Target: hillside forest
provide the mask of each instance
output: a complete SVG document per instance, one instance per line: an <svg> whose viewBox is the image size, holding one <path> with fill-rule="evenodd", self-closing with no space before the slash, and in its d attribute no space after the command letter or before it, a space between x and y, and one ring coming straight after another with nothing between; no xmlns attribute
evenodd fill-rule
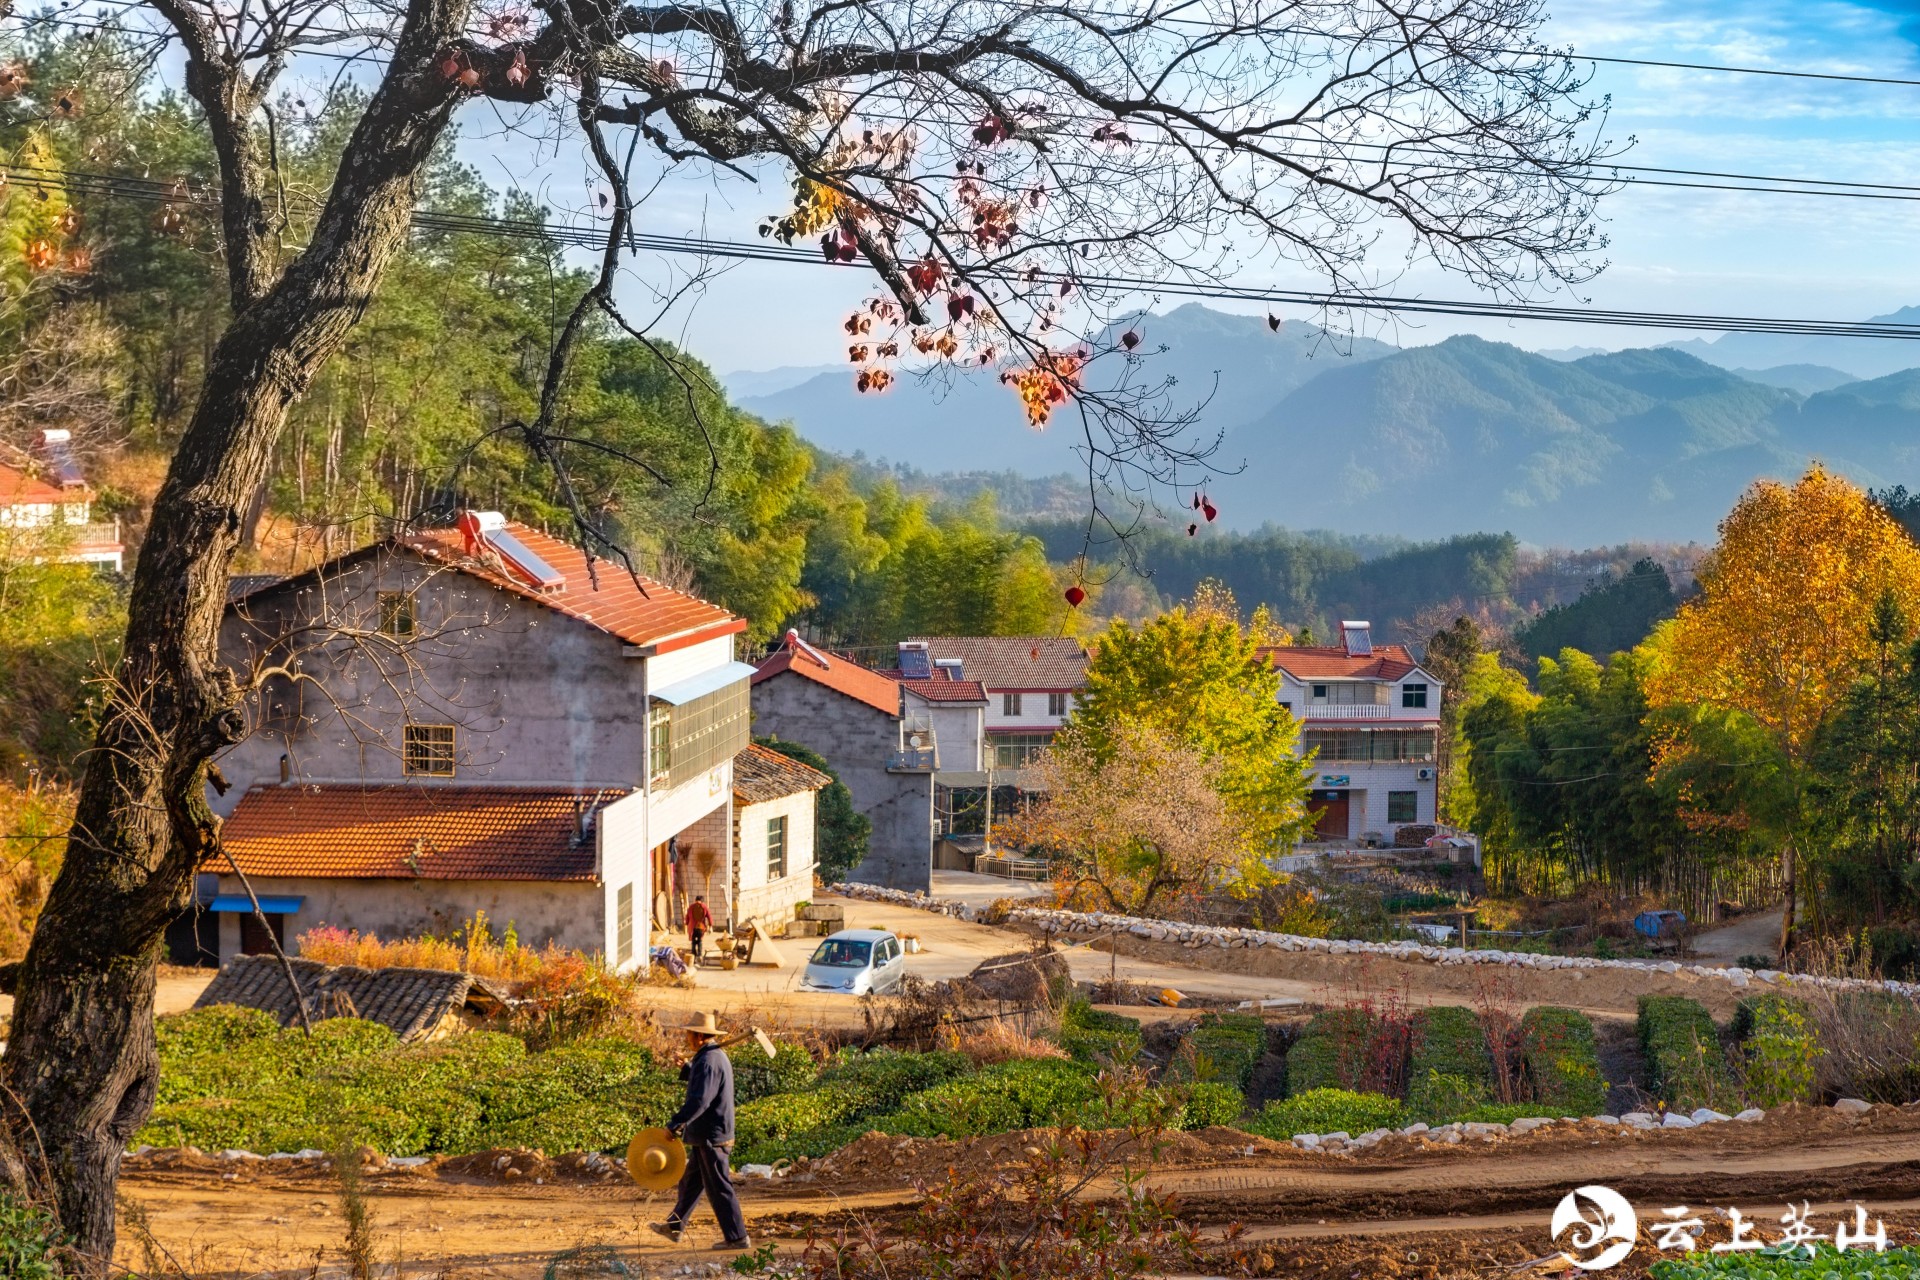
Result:
<svg viewBox="0 0 1920 1280"><path fill-rule="evenodd" d="M1062 486L1004 474L927 472L831 454L734 404L695 354L604 328L592 333L564 390L568 437L554 447L583 509L653 576L711 598L750 620L749 643L766 646L788 629L878 663L908 634L1103 634L1113 621L1146 621L1201 593L1262 607L1279 640L1330 640L1341 617L1370 618L1383 639L1410 642L1447 685L1446 805L1453 821L1486 836L1491 879L1518 893L1657 887L1693 901L1795 885L1820 929L1894 928L1920 905L1914 777L1920 768L1919 563L1909 530L1920 524L1920 498L1898 488L1871 495L1817 468L1798 485L1753 488L1722 527L1720 547L1651 542L1572 550L1525 547L1509 532L1460 533L1430 541L1261 527L1242 531L1152 513L1125 543L1090 544ZM57 125L0 122L0 433L0 463L30 468L42 429L69 429L98 496L94 517L121 520L130 559L227 306L213 213L200 199L216 167L195 115L110 40L43 39L21 52L34 82L88 84L84 110ZM531 410L556 320L586 283L557 242L531 229L524 234L418 231L345 348L296 408L251 514L241 571L285 572L474 505L565 533L573 518L554 467L501 428ZM123 585L109 575L0 557L0 827L15 844L0 953L18 954L60 850L61 810L92 733L91 712L124 623ZM1725 666L1727 653L1773 662L1759 586L1776 577L1795 582L1806 630L1792 659L1819 667L1821 699L1787 713ZM418 195L422 208L539 224L544 210L442 154ZM344 141L327 121L354 116L289 103L278 144L291 189L317 199ZM151 198L86 179L106 170L153 174ZM1790 573L1777 557L1781 545L1804 550Z"/></svg>

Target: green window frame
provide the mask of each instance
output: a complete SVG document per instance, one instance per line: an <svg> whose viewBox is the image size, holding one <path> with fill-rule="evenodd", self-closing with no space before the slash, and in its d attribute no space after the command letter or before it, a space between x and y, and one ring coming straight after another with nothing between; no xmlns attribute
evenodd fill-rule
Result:
<svg viewBox="0 0 1920 1280"><path fill-rule="evenodd" d="M787 873L788 849L788 819L785 815L769 818L767 825L767 878L769 883L784 878Z"/></svg>

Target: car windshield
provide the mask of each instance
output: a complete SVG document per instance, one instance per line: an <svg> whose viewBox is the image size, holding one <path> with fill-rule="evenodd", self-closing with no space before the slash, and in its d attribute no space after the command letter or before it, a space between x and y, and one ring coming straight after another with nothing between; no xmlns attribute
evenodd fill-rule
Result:
<svg viewBox="0 0 1920 1280"><path fill-rule="evenodd" d="M836 967L865 968L869 964L873 943L866 941L830 939L821 944L812 957L810 963Z"/></svg>

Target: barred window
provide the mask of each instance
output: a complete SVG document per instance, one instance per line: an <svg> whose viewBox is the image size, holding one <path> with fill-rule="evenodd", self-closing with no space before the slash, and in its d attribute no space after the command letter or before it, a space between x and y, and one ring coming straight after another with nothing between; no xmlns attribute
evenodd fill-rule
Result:
<svg viewBox="0 0 1920 1280"><path fill-rule="evenodd" d="M455 773L455 727L451 725L407 724L404 731L404 770L407 775L452 777Z"/></svg>
<svg viewBox="0 0 1920 1280"><path fill-rule="evenodd" d="M787 875L787 847L788 819L784 815L769 819L767 825L768 878L769 883L783 878Z"/></svg>
<svg viewBox="0 0 1920 1280"><path fill-rule="evenodd" d="M379 630L383 635L402 637L413 634L416 623L412 593L404 591L381 591L377 593L379 615Z"/></svg>

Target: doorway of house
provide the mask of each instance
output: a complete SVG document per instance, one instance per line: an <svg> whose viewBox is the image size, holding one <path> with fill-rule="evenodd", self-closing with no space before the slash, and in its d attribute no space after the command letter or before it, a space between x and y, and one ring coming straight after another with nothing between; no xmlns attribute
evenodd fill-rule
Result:
<svg viewBox="0 0 1920 1280"><path fill-rule="evenodd" d="M277 945L284 952L284 914L268 914L265 920L269 923L263 924L259 916L252 913L243 913L239 915L240 925L240 950L243 955L274 954Z"/></svg>
<svg viewBox="0 0 1920 1280"><path fill-rule="evenodd" d="M1349 838L1349 791L1345 789L1313 790L1309 796L1309 808L1315 819L1314 839L1324 841L1343 841Z"/></svg>

